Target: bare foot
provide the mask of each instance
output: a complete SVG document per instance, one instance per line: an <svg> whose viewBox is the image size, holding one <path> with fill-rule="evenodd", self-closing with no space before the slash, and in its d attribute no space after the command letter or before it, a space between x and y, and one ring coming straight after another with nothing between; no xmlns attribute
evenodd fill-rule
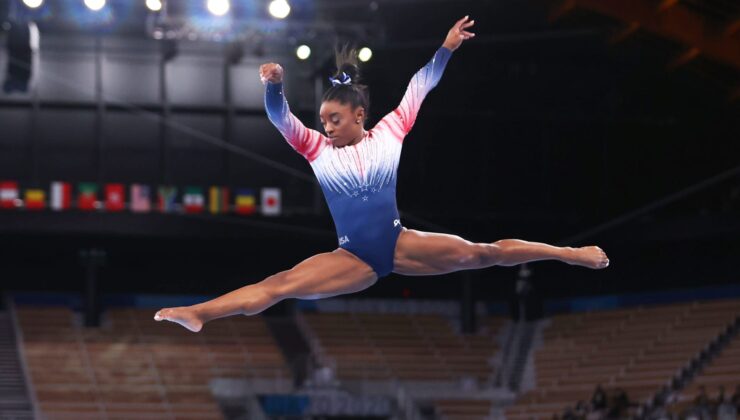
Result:
<svg viewBox="0 0 740 420"><path fill-rule="evenodd" d="M586 246L588 247L572 248L574 256L568 262L568 263L594 269L602 269L609 266L609 260L605 252L597 246Z"/></svg>
<svg viewBox="0 0 740 420"><path fill-rule="evenodd" d="M154 317L155 321L160 321L165 320L178 323L192 332L199 332L202 328L203 323L197 316L191 308L187 307L178 307L176 308L166 308L157 312Z"/></svg>

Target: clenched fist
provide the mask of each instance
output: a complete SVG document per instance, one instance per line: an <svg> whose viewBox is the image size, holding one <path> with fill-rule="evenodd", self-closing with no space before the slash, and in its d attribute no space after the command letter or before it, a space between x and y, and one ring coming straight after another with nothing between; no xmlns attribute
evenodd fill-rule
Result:
<svg viewBox="0 0 740 420"><path fill-rule="evenodd" d="M260 78L263 84L268 82L273 83L278 83L282 82L283 78L283 68L279 64L275 63L267 63L260 66Z"/></svg>

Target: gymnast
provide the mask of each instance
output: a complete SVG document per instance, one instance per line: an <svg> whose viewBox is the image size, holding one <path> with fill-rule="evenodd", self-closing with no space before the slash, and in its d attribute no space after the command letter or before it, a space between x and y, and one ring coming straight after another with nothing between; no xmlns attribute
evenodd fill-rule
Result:
<svg viewBox="0 0 740 420"><path fill-rule="evenodd" d="M268 117L291 146L309 162L323 191L336 227L338 246L334 251L315 255L286 270L203 303L185 307L165 308L156 313L154 319L176 322L194 333L200 331L204 323L218 318L235 315L254 315L285 299L320 299L364 290L391 272L412 276L424 276L497 266L511 266L540 260L553 260L594 269L602 269L610 265L607 256L599 247L562 247L514 239L505 239L490 243L474 243L458 236L407 229L402 226L396 204L396 175L404 139L411 129L424 98L438 83L453 52L476 34L468 31L475 23L466 16L455 23L430 61L413 76L399 106L383 118L370 131L364 128L369 103L367 88L360 84L357 57L354 51L343 49L336 53L337 72L331 79L332 85L323 95L319 117L325 134L307 128L291 113L283 92L283 69L279 64L267 63L260 66L260 77L265 86L265 105Z"/></svg>

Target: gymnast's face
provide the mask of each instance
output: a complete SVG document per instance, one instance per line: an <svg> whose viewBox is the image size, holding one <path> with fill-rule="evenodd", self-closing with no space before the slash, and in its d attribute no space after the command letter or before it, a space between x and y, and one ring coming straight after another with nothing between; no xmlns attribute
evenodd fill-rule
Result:
<svg viewBox="0 0 740 420"><path fill-rule="evenodd" d="M350 103L343 104L338 101L333 100L323 102L320 109L320 120L326 134L335 147L342 147L359 143L365 134L363 124L365 117L365 111L363 107L359 106L353 109Z"/></svg>

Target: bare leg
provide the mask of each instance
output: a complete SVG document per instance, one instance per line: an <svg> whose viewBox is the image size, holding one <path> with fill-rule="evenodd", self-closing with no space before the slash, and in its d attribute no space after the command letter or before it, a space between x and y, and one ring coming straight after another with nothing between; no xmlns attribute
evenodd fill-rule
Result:
<svg viewBox="0 0 740 420"><path fill-rule="evenodd" d="M368 265L352 254L342 249L338 249L333 252L316 255L300 263L291 269L271 276L258 283L245 286L209 301L187 307L170 308L162 309L155 314L155 321L165 320L176 322L194 332L200 331L204 323L219 318L235 315L255 315L286 298L316 299L356 292L369 287L377 281L377 275Z"/></svg>
<svg viewBox="0 0 740 420"><path fill-rule="evenodd" d="M474 243L463 239L458 236L404 229L398 241L394 259L394 271L400 274L411 275L426 275L447 273L462 270L483 268L496 265L511 266L535 261L554 260L595 269L606 268L609 263L607 256L601 249L595 246L577 248L552 246L548 244L511 239L500 240L493 243Z"/></svg>

